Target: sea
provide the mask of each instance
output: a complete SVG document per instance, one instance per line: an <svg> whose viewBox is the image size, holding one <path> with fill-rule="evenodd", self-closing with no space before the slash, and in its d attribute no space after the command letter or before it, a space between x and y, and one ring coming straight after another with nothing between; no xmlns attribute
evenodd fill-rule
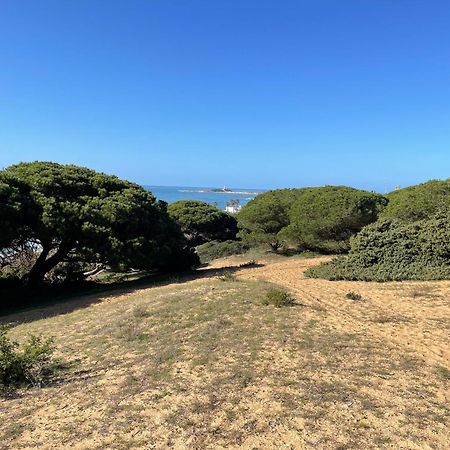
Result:
<svg viewBox="0 0 450 450"><path fill-rule="evenodd" d="M227 202L231 200L239 200L241 206L243 206L259 194L265 191L259 189L241 188L227 188L232 192L213 192L212 189L220 189L222 188L200 187L166 186L150 186L146 185L145 188L153 193L156 198L171 203L180 200L200 200L215 205L221 209L225 209Z"/></svg>

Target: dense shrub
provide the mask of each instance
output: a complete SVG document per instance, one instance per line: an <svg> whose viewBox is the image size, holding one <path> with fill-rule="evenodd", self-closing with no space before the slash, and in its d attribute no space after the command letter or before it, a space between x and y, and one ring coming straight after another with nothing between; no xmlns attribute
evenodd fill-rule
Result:
<svg viewBox="0 0 450 450"><path fill-rule="evenodd" d="M260 194L243 207L237 216L239 231L238 235L247 245L252 247L262 244L268 244L275 251L282 245L278 237L278 233L289 224L289 212L294 200L299 194L300 189L279 189Z"/></svg>
<svg viewBox="0 0 450 450"><path fill-rule="evenodd" d="M290 211L290 223L280 234L287 242L302 250L308 250L326 253L339 253L346 252L350 249L349 239L365 226L377 220L378 215L387 203L387 199L378 194L343 186L327 186L304 190L294 203Z"/></svg>
<svg viewBox="0 0 450 450"><path fill-rule="evenodd" d="M430 219L425 219L411 223L407 223L397 220L382 219L375 223L366 227L356 236L351 241L351 250L348 256L339 257L327 263L310 269L306 272L307 276L332 280L352 280L375 281L450 279L450 212L441 212Z"/></svg>
<svg viewBox="0 0 450 450"><path fill-rule="evenodd" d="M388 219L398 219L409 222L429 218L441 209L446 207L450 207L450 179L446 180L431 180L425 183L420 184L397 190L387 195L389 202L388 206L383 212L381 216Z"/></svg>
<svg viewBox="0 0 450 450"><path fill-rule="evenodd" d="M196 246L211 241L221 241L232 240L236 238L237 228L237 222L236 218L212 205L202 201L186 200L181 200L168 205L168 213L178 224L191 246Z"/></svg>
<svg viewBox="0 0 450 450"><path fill-rule="evenodd" d="M3 326L0 329L0 392L4 394L12 391L18 387L27 385L36 386L41 386L52 377L55 371L57 366L53 358L53 343L52 339L45 339L41 337L31 335L20 347L17 342L10 339L7 334L7 328Z"/></svg>
<svg viewBox="0 0 450 450"><path fill-rule="evenodd" d="M0 170L0 248L8 248L15 243L19 243L23 242L27 231L27 224L31 222L33 217L36 212L36 208L30 194L30 188L28 184L13 174L5 170Z"/></svg>
<svg viewBox="0 0 450 450"><path fill-rule="evenodd" d="M188 250L186 241L177 225L168 215L165 202L156 201L152 194L136 184L82 167L45 162L17 164L0 171L0 211L4 213L0 224L5 228L8 238L0 241L0 254L9 253L13 263L23 252L24 242L35 254L33 263L27 274L29 284L40 284L47 274L59 264L73 262L91 264L100 263L115 268L157 269L172 270L188 268L196 263L196 256Z"/></svg>
<svg viewBox="0 0 450 450"><path fill-rule="evenodd" d="M220 242L212 241L199 246L196 249L201 262L202 263L206 263L211 261L215 259L244 253L248 250L248 247L240 241L228 241Z"/></svg>
<svg viewBox="0 0 450 450"><path fill-rule="evenodd" d="M271 288L267 293L265 297L262 302L265 305L272 305L278 308L292 306L295 304L295 298L290 293L283 289L277 288Z"/></svg>
<svg viewBox="0 0 450 450"><path fill-rule="evenodd" d="M242 240L250 245L268 243L274 249L295 247L298 251L310 250L325 253L336 253L348 251L349 247L349 238L363 227L377 219L379 213L387 203L387 199L377 194L341 186L336 187L328 186L324 187L271 191L260 195L246 205L238 215L238 225L241 231L238 235Z"/></svg>

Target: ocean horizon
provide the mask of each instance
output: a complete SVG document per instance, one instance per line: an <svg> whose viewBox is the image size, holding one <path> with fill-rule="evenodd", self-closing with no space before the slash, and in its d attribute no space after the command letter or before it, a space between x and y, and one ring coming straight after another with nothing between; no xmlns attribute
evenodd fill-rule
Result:
<svg viewBox="0 0 450 450"><path fill-rule="evenodd" d="M204 187L182 186L164 186L144 185L144 188L152 192L152 193L157 199L172 203L179 200L198 200L217 205L218 209L219 208L224 210L228 201L238 199L242 207L259 194L266 191L260 189L246 188L228 188L232 192L216 192L211 190L216 189L222 189L217 187Z"/></svg>

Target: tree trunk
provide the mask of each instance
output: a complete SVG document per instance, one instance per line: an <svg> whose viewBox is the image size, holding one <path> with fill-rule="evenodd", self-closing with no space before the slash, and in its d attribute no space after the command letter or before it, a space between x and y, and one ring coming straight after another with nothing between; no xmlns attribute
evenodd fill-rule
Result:
<svg viewBox="0 0 450 450"><path fill-rule="evenodd" d="M271 242L270 245L272 249L272 250L276 252L279 249L280 245L278 242L274 241L275 242Z"/></svg>
<svg viewBox="0 0 450 450"><path fill-rule="evenodd" d="M43 245L43 249L29 273L28 278L28 286L36 286L42 283L46 274L67 256L70 250L69 246L61 244L58 249L53 255L48 258L47 257L50 252L53 248L51 246Z"/></svg>
<svg viewBox="0 0 450 450"><path fill-rule="evenodd" d="M104 270L104 268L103 264L98 264L97 267L89 271L85 272L83 272L83 276L86 277L92 276L97 274Z"/></svg>

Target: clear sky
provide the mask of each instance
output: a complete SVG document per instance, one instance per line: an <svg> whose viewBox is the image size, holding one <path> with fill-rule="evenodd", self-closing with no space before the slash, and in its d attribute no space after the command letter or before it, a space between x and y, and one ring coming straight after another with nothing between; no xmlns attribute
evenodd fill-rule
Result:
<svg viewBox="0 0 450 450"><path fill-rule="evenodd" d="M269 188L329 184L344 184L382 191L431 179L450 177L450 1L444 0L9 0L0 0L0 168L20 161L47 160L84 165L144 184Z"/></svg>

